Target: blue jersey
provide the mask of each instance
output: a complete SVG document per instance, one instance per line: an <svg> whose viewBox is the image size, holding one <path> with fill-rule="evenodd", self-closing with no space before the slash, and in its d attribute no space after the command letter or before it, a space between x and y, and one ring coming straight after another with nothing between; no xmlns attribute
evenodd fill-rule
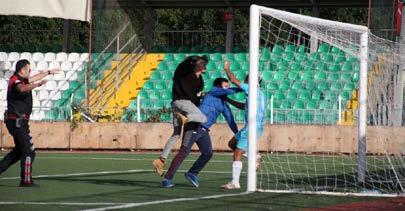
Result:
<svg viewBox="0 0 405 211"><path fill-rule="evenodd" d="M228 104L221 98L224 96L237 93L243 90L236 88L230 88L226 89L215 87L213 87L206 95L203 99L199 107L201 111L207 118L207 120L202 126L208 129L215 123L218 116L222 114L233 132L236 133L238 130L232 114Z"/></svg>
<svg viewBox="0 0 405 211"><path fill-rule="evenodd" d="M263 127L263 126L265 122L265 96L263 92L259 87L257 90L257 112L256 119L257 127ZM248 97L249 90L249 88L248 84L244 83L242 83L241 82L240 87L245 93ZM246 98L245 109L245 125L249 124L248 123L248 98Z"/></svg>

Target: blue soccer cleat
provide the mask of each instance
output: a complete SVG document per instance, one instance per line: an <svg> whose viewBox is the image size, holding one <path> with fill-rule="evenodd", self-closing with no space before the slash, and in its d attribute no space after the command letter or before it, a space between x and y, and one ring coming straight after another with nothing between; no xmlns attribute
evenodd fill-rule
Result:
<svg viewBox="0 0 405 211"><path fill-rule="evenodd" d="M185 172L185 177L192 183L194 187L198 188L199 186L199 181L198 176L192 173L188 172L186 174Z"/></svg>
<svg viewBox="0 0 405 211"><path fill-rule="evenodd" d="M174 186L174 184L172 180L168 179L164 178L166 179L163 179L161 183L161 187L166 188L170 188Z"/></svg>

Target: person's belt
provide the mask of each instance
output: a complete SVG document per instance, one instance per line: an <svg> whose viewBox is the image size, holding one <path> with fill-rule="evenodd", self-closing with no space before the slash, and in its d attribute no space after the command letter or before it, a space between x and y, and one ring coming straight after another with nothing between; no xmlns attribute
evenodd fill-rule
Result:
<svg viewBox="0 0 405 211"><path fill-rule="evenodd" d="M24 120L29 120L29 115L25 114L20 115L20 116L16 114L12 113L5 113L5 119L10 119L14 120L22 117Z"/></svg>

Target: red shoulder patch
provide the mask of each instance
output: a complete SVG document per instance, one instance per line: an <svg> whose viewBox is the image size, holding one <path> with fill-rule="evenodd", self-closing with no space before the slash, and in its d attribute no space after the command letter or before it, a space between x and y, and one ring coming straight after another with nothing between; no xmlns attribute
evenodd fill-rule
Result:
<svg viewBox="0 0 405 211"><path fill-rule="evenodd" d="M15 82L16 84L16 82L18 79L18 77L16 75L12 75L9 80L8 87L9 90Z"/></svg>

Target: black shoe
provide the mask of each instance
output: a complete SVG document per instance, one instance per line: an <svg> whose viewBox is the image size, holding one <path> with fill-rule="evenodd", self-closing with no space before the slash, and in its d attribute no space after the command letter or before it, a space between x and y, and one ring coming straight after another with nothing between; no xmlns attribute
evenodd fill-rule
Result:
<svg viewBox="0 0 405 211"><path fill-rule="evenodd" d="M34 183L21 183L20 182L19 187L40 187L38 184Z"/></svg>

